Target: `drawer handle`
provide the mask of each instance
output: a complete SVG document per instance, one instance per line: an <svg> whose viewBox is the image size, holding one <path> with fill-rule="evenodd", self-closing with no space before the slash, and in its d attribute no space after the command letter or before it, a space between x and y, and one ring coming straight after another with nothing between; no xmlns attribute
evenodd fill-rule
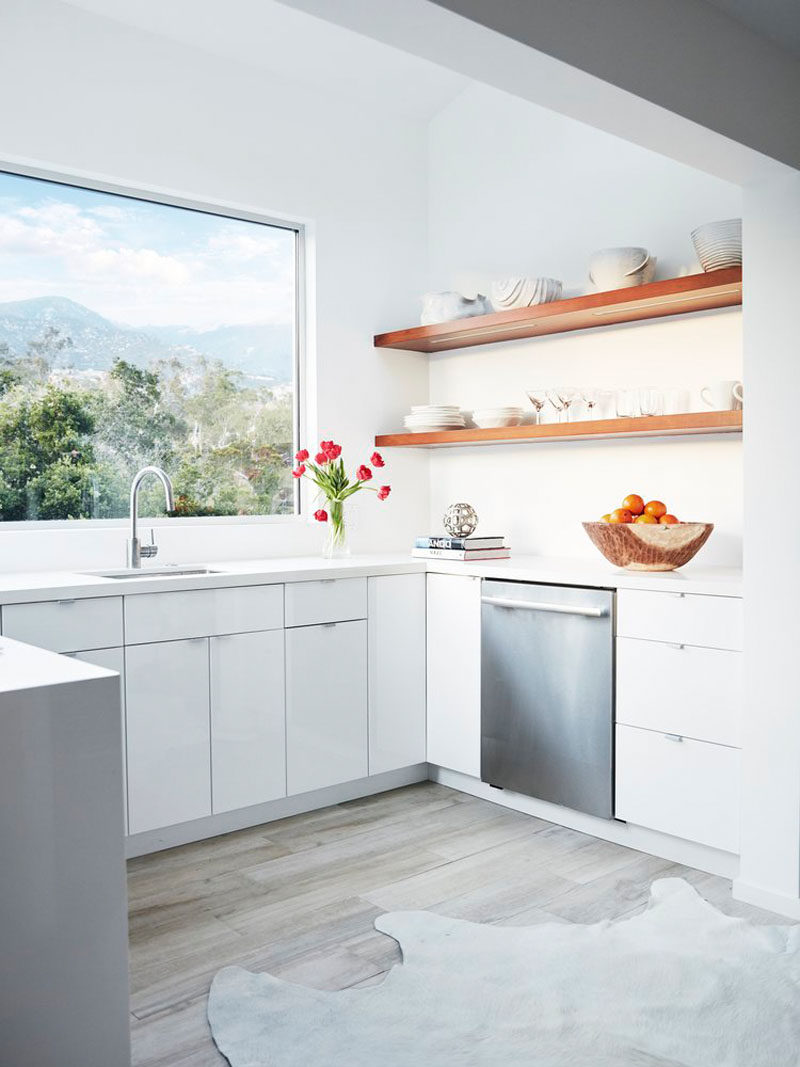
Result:
<svg viewBox="0 0 800 1067"><path fill-rule="evenodd" d="M75 604L75 599L64 599L62 600L58 600L57 602L59 606L70 606Z"/></svg>
<svg viewBox="0 0 800 1067"><path fill-rule="evenodd" d="M682 643L668 643L668 647L669 647L675 650L685 650L686 646Z"/></svg>
<svg viewBox="0 0 800 1067"><path fill-rule="evenodd" d="M322 623L321 625L326 628L335 628L337 624L336 622L325 622L327 623Z"/></svg>
<svg viewBox="0 0 800 1067"><path fill-rule="evenodd" d="M319 580L320 584L331 584L335 583L338 579L321 579Z"/></svg>
<svg viewBox="0 0 800 1067"><path fill-rule="evenodd" d="M683 742L684 739L682 735L667 733L663 735L665 739L675 742Z"/></svg>

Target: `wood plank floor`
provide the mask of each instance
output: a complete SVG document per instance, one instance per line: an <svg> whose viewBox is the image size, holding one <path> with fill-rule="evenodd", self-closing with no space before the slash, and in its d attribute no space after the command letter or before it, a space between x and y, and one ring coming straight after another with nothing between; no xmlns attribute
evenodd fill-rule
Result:
<svg viewBox="0 0 800 1067"><path fill-rule="evenodd" d="M133 1064L137 1067L201 1067L228 1063L214 1048L206 1020L207 989L216 970L230 963L329 990L375 982L401 958L395 941L373 929L374 917L388 910L421 909L484 923L527 925L545 921L590 922L632 914L646 905L651 881L666 876L683 876L721 910L759 922L788 921L731 900L730 882L497 806L432 783L425 783L129 861Z"/></svg>

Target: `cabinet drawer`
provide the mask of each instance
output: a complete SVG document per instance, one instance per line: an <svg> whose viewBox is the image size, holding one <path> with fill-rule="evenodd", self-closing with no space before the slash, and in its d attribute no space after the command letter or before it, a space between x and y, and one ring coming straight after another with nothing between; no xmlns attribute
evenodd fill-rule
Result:
<svg viewBox="0 0 800 1067"><path fill-rule="evenodd" d="M616 718L619 723L731 746L739 746L743 705L743 656L741 652L685 645L675 645L629 638L619 638L617 642L617 687Z"/></svg>
<svg viewBox="0 0 800 1067"><path fill-rule="evenodd" d="M210 589L131 595L125 597L125 632L127 645L277 629L283 627L283 585L266 585L235 588Z"/></svg>
<svg viewBox="0 0 800 1067"><path fill-rule="evenodd" d="M367 578L351 578L292 583L286 586L286 627L294 627L367 618Z"/></svg>
<svg viewBox="0 0 800 1067"><path fill-rule="evenodd" d="M123 642L122 597L105 597L9 605L3 606L2 615L4 636L60 653L121 646Z"/></svg>
<svg viewBox="0 0 800 1067"><path fill-rule="evenodd" d="M686 739L678 741L656 732L628 726L618 726L616 761L616 817L634 824L734 853L738 851L740 753L737 749Z"/></svg>
<svg viewBox="0 0 800 1067"><path fill-rule="evenodd" d="M686 644L741 651L743 623L742 602L740 598L688 594L659 591L619 590L617 604L617 636Z"/></svg>

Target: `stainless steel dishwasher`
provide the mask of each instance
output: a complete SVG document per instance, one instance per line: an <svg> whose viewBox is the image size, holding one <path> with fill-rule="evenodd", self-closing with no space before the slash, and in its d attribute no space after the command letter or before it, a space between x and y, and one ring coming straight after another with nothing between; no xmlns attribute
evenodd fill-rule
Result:
<svg viewBox="0 0 800 1067"><path fill-rule="evenodd" d="M482 580L481 778L484 782L604 818L613 818L613 630L614 592L609 590Z"/></svg>

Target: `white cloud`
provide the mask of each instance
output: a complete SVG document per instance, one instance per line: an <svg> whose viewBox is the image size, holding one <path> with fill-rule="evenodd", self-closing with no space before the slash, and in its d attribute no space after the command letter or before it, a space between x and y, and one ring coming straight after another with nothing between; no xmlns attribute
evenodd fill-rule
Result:
<svg viewBox="0 0 800 1067"><path fill-rule="evenodd" d="M163 255L152 249L145 248L137 249L126 247L117 248L102 248L89 252L85 258L85 264L91 271L105 275L115 275L122 278L152 280L168 286L186 284L192 275L188 265L175 257Z"/></svg>

